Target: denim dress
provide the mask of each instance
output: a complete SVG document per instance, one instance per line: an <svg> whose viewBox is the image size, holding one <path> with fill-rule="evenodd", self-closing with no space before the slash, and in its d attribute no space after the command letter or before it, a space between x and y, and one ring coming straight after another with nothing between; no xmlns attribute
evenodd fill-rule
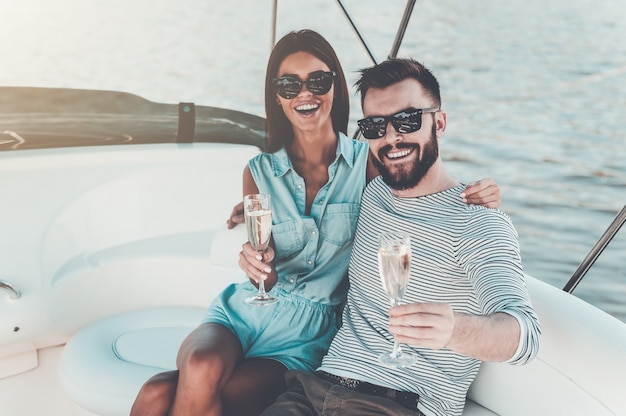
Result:
<svg viewBox="0 0 626 416"><path fill-rule="evenodd" d="M210 305L205 322L217 322L232 330L241 342L246 358L259 357L277 360L290 369L311 371L318 367L340 325L341 309L344 304L348 285L347 272L362 194L366 184L367 143L350 139L340 132L335 160L328 168L329 180L319 191L312 204L309 215L304 215L306 192L304 180L296 172L284 148L272 154L261 153L249 161L249 167L260 193L269 193L272 197L272 234L276 255L274 263L279 280L269 292L280 300L272 305L260 307L246 304L244 300L258 290L248 281L228 286Z"/></svg>

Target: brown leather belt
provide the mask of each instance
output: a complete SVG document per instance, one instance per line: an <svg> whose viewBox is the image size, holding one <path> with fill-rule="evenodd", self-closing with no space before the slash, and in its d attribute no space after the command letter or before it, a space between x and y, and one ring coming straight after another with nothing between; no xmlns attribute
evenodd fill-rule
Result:
<svg viewBox="0 0 626 416"><path fill-rule="evenodd" d="M373 384L359 380L342 377L318 370L315 374L319 377L334 384L340 385L348 389L355 391L380 397L388 398L409 409L415 411L420 415L422 414L417 407L419 400L419 395L415 393L401 391Z"/></svg>

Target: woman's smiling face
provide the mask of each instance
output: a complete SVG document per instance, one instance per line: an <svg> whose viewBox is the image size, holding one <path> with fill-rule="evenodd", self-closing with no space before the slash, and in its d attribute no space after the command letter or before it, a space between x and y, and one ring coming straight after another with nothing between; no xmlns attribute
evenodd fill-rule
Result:
<svg viewBox="0 0 626 416"><path fill-rule="evenodd" d="M282 108L286 116L292 124L294 131L299 130L304 132L325 131L329 127L326 123L330 123L330 127L332 130L332 120L330 116L333 103L334 89L334 84L326 94L320 95L316 95L310 92L305 82L303 82L302 88L299 94L293 99L285 99L276 93L276 98L277 102ZM308 79L310 73L321 70L326 71L330 71L329 67L321 60L307 52L296 52L286 57L280 65L276 77L286 76L286 75L298 77L301 81Z"/></svg>

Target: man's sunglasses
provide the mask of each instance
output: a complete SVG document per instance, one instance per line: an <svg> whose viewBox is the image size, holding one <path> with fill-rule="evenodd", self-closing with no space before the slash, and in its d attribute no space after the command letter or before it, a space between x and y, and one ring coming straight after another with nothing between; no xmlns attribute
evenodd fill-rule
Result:
<svg viewBox="0 0 626 416"><path fill-rule="evenodd" d="M292 99L298 96L302 88L303 83L307 85L307 89L312 93L316 95L323 95L329 92L332 85L335 74L335 72L329 71L329 72L320 70L310 73L307 79L303 81L297 77L292 75L288 75L273 79L272 83L276 92L285 99Z"/></svg>
<svg viewBox="0 0 626 416"><path fill-rule="evenodd" d="M390 122L398 133L411 133L417 131L421 128L423 113L433 113L440 110L437 108L425 108L421 109L409 108L389 116L371 116L357 121L358 125L363 135L367 139L378 139L385 136L388 123Z"/></svg>

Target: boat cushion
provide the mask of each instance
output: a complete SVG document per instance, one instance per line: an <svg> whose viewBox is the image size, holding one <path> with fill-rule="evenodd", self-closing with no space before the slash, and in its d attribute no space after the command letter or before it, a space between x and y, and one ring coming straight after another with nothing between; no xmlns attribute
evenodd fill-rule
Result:
<svg viewBox="0 0 626 416"><path fill-rule="evenodd" d="M176 369L175 361L179 347L186 335L200 324L206 313L206 307L191 305L165 306L139 309L103 318L85 326L74 334L64 347L60 367L60 377L63 389L75 406L100 416L109 416L127 415L141 386L153 375L162 371ZM239 226L229 231L224 224L216 229L209 248L209 267L206 279L210 280L209 287L217 293L228 284L241 281L243 274L238 267L238 254L247 236L245 226ZM185 287L189 292L207 289L193 286Z"/></svg>
<svg viewBox="0 0 626 416"><path fill-rule="evenodd" d="M179 346L187 334L193 330L203 319L205 312L204 308L182 306L144 309L121 314L97 321L76 333L65 346L60 367L60 378L64 390L75 404L89 411L102 416L116 416L128 414L134 400L143 383L154 374L167 370L175 369L175 360Z"/></svg>

